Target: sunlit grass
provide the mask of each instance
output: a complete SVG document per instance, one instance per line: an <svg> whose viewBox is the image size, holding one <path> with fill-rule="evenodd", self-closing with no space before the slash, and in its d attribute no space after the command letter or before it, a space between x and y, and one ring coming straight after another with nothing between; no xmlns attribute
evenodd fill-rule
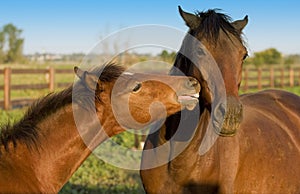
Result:
<svg viewBox="0 0 300 194"><path fill-rule="evenodd" d="M138 171L131 171L117 168L104 162L96 157L92 155L82 165L60 192L61 194L68 193L129 193L144 193ZM26 106L25 108L6 111L0 109L0 127L8 123L8 122L13 123L18 121L23 115L26 110ZM47 83L47 77L44 75L13 75L12 80L12 84L28 84ZM25 97L36 98L44 96L49 92L48 88L43 90L14 90L11 94L13 99ZM115 140L127 147L133 147L133 138L131 133L125 133L113 138ZM60 74L55 77L55 82L73 82L74 78L74 74ZM300 95L300 87L288 88L283 89L294 93ZM54 66L55 68L66 69L72 69L75 64L66 65ZM44 69L50 66L48 65L34 65L29 67L31 68L37 68ZM258 89L253 89L242 93L258 92ZM0 85L3 85L3 75L0 75ZM0 91L0 101L3 97L3 91ZM61 90L63 88L58 88L57 91ZM24 66L23 68L30 68Z"/></svg>
<svg viewBox="0 0 300 194"><path fill-rule="evenodd" d="M272 89L279 90L283 90L296 94L300 96L300 86L296 86L298 87L293 87L277 88L267 88L259 90L260 89L250 89L246 91L240 90L239 94L240 92L240 94L253 93L265 90Z"/></svg>
<svg viewBox="0 0 300 194"><path fill-rule="evenodd" d="M11 79L11 85L21 85L42 84L48 84L49 82L49 75L45 74L12 74ZM12 99L23 98L31 98L35 99L44 96L50 92L49 89L40 89L36 90L30 89L20 89L18 90L11 90L11 97ZM49 65L15 65L9 66L13 69L47 69L51 66L52 66L56 69L73 69L74 65L51 65L47 64ZM57 85L59 83L73 83L74 81L75 74L71 73L66 73L62 74L60 73L56 73L54 78L55 82L55 91L59 91L63 89L64 88L58 88ZM4 78L3 74L0 74L0 86L4 86ZM3 95L3 90L0 90L0 100L3 100L4 94ZM6 66L1 66L0 68L2 69Z"/></svg>
<svg viewBox="0 0 300 194"><path fill-rule="evenodd" d="M118 168L106 163L100 159L93 155L92 155L86 159L86 160L70 179L69 181L63 188L59 193L61 194L78 193L97 193L116 194L120 193L129 194L140 194L144 193L144 192L139 174L139 171L127 170ZM24 114L27 109L25 106L25 108L6 111L0 109L0 132L1 130L1 126L5 125L8 123L12 124L20 120ZM129 133L123 133L114 138L117 143L126 147L133 147L133 134Z"/></svg>

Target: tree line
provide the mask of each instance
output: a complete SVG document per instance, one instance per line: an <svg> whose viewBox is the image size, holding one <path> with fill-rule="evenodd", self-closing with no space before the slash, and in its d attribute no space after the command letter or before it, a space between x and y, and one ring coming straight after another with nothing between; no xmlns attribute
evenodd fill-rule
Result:
<svg viewBox="0 0 300 194"><path fill-rule="evenodd" d="M256 52L250 57L245 60L245 65L250 64L254 65L258 67L264 65L280 65L278 64L288 65L299 64L300 60L300 56L298 55L289 55L285 56L275 48L270 48L260 52Z"/></svg>
<svg viewBox="0 0 300 194"><path fill-rule="evenodd" d="M23 56L23 52L24 38L21 37L22 29L17 28L16 26L11 23L9 23L0 28L0 63L21 63L25 61L25 57ZM262 65L270 65L283 64L285 65L300 64L300 55L291 55L285 56L275 48L270 48L260 52L256 52L250 57L245 60L245 65L251 64L258 67ZM176 52L170 52L163 50L158 56L163 60L167 62L173 62L176 56Z"/></svg>
<svg viewBox="0 0 300 194"><path fill-rule="evenodd" d="M251 56L246 59L244 64L247 65L254 65L257 67L264 65L277 65L281 64L286 65L300 64L300 55L289 55L285 56L275 48L271 48L258 52L256 52ZM174 62L176 56L176 52L169 52L165 50L163 50L158 56L163 60L169 62Z"/></svg>
<svg viewBox="0 0 300 194"><path fill-rule="evenodd" d="M3 63L14 63L21 62L24 60L23 53L23 48L24 40L21 36L22 30L13 25L14 24L9 23L0 28L0 64Z"/></svg>

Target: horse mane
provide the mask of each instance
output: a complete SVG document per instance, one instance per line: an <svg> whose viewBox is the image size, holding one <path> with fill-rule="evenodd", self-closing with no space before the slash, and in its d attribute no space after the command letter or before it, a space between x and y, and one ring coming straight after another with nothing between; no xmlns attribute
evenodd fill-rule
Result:
<svg viewBox="0 0 300 194"><path fill-rule="evenodd" d="M231 23L232 22L232 18L224 13L220 13L221 9L210 9L204 12L196 11L195 15L202 19L199 25L196 29L190 29L188 33L198 39L201 40L205 39L209 44L214 45L218 42L219 38L220 30L222 30L229 39L232 40L230 34L238 40L244 45L244 41L243 41L241 32L234 28ZM182 72L187 76L194 76L194 72L198 70L190 59L180 52L178 52L176 56L175 61L173 67L170 72L171 75L178 75ZM165 124L168 129L165 136L166 140L168 140L177 132L178 125L175 124L180 117L181 114L183 114L183 110L175 115L172 115L167 118ZM211 107L203 100L205 99L200 98L199 101L200 116L206 107L209 111ZM200 96L202 96L203 90L200 91ZM204 82L204 80L198 80ZM202 79L201 77L198 79Z"/></svg>
<svg viewBox="0 0 300 194"><path fill-rule="evenodd" d="M9 123L5 125L0 128L0 146L4 146L5 150L8 150L8 146L11 141L16 148L17 142L21 141L30 149L33 147L37 148L40 134L40 130L37 126L38 124L50 115L56 112L67 105L72 103L74 99L84 98L88 100L81 102L75 102L86 108L86 107L93 108L95 100L102 100L95 97L94 92L88 89L82 81L78 80L75 84L60 92L56 93L51 93L37 100L30 106L21 120L14 124ZM125 68L114 64L108 64L103 66L98 67L90 71L89 72L99 76L100 74L99 80L103 82L110 82L116 79L121 75ZM91 105L81 104L83 103L88 103ZM73 98L75 94L76 98Z"/></svg>
<svg viewBox="0 0 300 194"><path fill-rule="evenodd" d="M200 35L200 39L204 38L205 39L210 43L214 44L218 41L219 35L221 30L226 34L228 38L230 38L229 34L231 34L236 38L243 44L243 40L241 36L241 32L233 27L231 23L232 22L232 18L228 15L218 12L222 10L218 9L210 9L205 12L201 12L197 11L196 14L200 19L201 17L201 22L199 26L194 30L191 31L191 35L195 35L198 34Z"/></svg>
<svg viewBox="0 0 300 194"><path fill-rule="evenodd" d="M197 11L195 15L202 19L199 25L196 29L190 29L189 34L200 39L200 40L204 39L210 44L215 45L219 39L220 30L222 30L231 41L230 33L235 37L244 45L244 43L241 32L233 27L231 23L232 21L231 17L223 13L219 13L220 9L210 9L205 12L201 12ZM187 75L192 76L191 72L193 72L194 66L192 62L185 56L179 51L176 56L175 61L173 66L178 68L181 71ZM177 74L174 67L170 72Z"/></svg>

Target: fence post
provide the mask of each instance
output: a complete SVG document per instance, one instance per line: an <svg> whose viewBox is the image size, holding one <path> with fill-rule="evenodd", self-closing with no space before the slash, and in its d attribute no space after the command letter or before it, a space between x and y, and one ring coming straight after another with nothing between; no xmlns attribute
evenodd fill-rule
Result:
<svg viewBox="0 0 300 194"><path fill-rule="evenodd" d="M244 70L244 91L247 91L248 89L248 70L247 66Z"/></svg>
<svg viewBox="0 0 300 194"><path fill-rule="evenodd" d="M274 68L272 67L270 67L270 87L273 88L274 88L274 84L275 86L274 81Z"/></svg>
<svg viewBox="0 0 300 194"><path fill-rule="evenodd" d="M291 67L290 66L289 73L289 83L290 87L294 87L294 69Z"/></svg>
<svg viewBox="0 0 300 194"><path fill-rule="evenodd" d="M258 71L258 88L259 90L262 89L262 70L259 66Z"/></svg>
<svg viewBox="0 0 300 194"><path fill-rule="evenodd" d="M138 134L135 133L134 136L134 146L137 150L139 148L140 144L140 142Z"/></svg>
<svg viewBox="0 0 300 194"><path fill-rule="evenodd" d="M4 68L4 109L7 110L11 109L11 91L10 93L11 87L11 68L7 67L8 68Z"/></svg>
<svg viewBox="0 0 300 194"><path fill-rule="evenodd" d="M280 69L281 73L281 88L284 88L285 83L284 80L284 68L283 67Z"/></svg>
<svg viewBox="0 0 300 194"><path fill-rule="evenodd" d="M50 92L53 92L55 88L55 71L54 67L50 67L49 70L49 88Z"/></svg>

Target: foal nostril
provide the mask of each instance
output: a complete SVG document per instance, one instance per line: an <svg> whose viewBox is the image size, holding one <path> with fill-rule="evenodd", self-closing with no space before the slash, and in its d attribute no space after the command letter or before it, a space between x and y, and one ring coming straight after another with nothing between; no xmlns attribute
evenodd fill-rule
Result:
<svg viewBox="0 0 300 194"><path fill-rule="evenodd" d="M188 88L194 89L194 88L198 86L199 82L198 83L197 79L190 77L187 82L186 84Z"/></svg>

